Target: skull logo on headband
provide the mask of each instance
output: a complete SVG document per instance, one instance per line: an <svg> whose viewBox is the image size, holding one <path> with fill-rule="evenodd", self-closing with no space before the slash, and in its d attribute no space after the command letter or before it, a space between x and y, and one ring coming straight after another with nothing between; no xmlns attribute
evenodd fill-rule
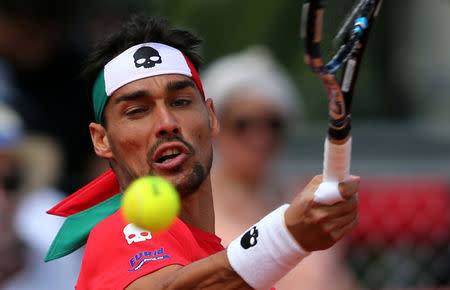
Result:
<svg viewBox="0 0 450 290"><path fill-rule="evenodd" d="M155 64L159 64L163 62L159 53L156 49L153 48L148 46L144 46L144 47L139 48L133 55L136 68L142 67L147 68L151 68L155 66Z"/></svg>

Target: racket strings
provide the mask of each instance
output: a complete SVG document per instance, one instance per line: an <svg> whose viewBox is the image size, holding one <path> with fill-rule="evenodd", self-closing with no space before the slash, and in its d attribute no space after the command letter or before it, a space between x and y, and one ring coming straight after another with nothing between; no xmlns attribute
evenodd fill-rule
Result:
<svg viewBox="0 0 450 290"><path fill-rule="evenodd" d="M341 39L341 43L338 50L329 62L324 66L324 70L328 73L334 74L339 69L341 65L345 63L356 48L368 26L369 21L368 17L374 8L375 0L363 0L356 4L355 7L345 20L342 26L333 40L334 47L337 45L337 40ZM349 24L353 23L353 25Z"/></svg>
<svg viewBox="0 0 450 290"><path fill-rule="evenodd" d="M372 1L370 0L364 0L355 4L351 11L345 18L342 25L340 27L333 41L336 45L336 48L340 42L341 43L345 35L348 33L350 25L354 22L352 21L357 18L357 14L361 13L363 9L363 7L367 7L368 2Z"/></svg>

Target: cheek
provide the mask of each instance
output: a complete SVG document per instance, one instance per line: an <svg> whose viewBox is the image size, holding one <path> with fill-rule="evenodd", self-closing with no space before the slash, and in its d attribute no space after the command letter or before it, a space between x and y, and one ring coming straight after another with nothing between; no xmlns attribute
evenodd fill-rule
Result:
<svg viewBox="0 0 450 290"><path fill-rule="evenodd" d="M118 149L122 151L126 150L130 150L134 149L139 148L139 144L141 143L139 139L141 135L133 134L127 134L125 135L121 135L116 137L115 140L115 144L119 145ZM131 132L126 132L129 133Z"/></svg>
<svg viewBox="0 0 450 290"><path fill-rule="evenodd" d="M184 134L182 134L186 141L190 143L194 147L196 151L196 155L201 158L200 155L205 157L209 156L212 149L212 136L210 127L209 122L207 118L196 118L192 120L194 125L189 128L185 128Z"/></svg>
<svg viewBox="0 0 450 290"><path fill-rule="evenodd" d="M209 124L209 119L199 114L198 117L193 118L190 123L193 124L197 124L192 127L193 136L196 142L200 142L201 143L205 142L210 143L211 141L211 130Z"/></svg>
<svg viewBox="0 0 450 290"><path fill-rule="evenodd" d="M139 126L129 126L126 128L122 128L116 131L116 134L112 134L111 138L115 146L115 150L120 154L125 154L130 157L137 154L140 155L139 152L147 149L148 136L147 135L148 133L142 130L139 130ZM141 156L137 157L141 159Z"/></svg>
<svg viewBox="0 0 450 290"><path fill-rule="evenodd" d="M129 150L134 150L140 148L141 141L140 143L138 138L131 138L129 139L124 139L123 144L124 149Z"/></svg>

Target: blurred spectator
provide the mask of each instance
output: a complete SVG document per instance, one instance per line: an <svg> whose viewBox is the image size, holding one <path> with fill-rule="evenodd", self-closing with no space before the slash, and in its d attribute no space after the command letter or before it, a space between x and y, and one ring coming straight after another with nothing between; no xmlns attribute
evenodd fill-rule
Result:
<svg viewBox="0 0 450 290"><path fill-rule="evenodd" d="M249 226L260 219L273 207L286 201L291 196L286 194L286 187L282 183L282 177L277 175L276 171L272 169L282 142L286 122L297 109L297 92L293 85L265 48L261 46L254 46L243 52L228 56L212 64L205 72L202 77L207 97L213 98L216 111L220 121L221 132L215 141L215 157L213 171L213 182L216 205L216 219L220 236L225 244L229 242ZM223 224L219 222L235 220L239 228L235 227L232 223ZM256 204L250 208L247 204ZM227 230L226 225L232 227ZM238 212L240 216L234 215Z"/></svg>
<svg viewBox="0 0 450 290"><path fill-rule="evenodd" d="M44 257L52 240L62 223L63 219L46 215L45 211L64 198L63 194L53 189L44 186L46 182L51 182L53 174L59 170L57 165L58 153L55 146L44 146L51 145L50 141L43 142L44 137L28 139L24 133L23 122L19 115L6 105L0 104L0 257L0 289L68 289L74 287L81 263L81 255L76 253L63 259L49 263L44 263ZM40 188L32 192L26 192L26 187ZM42 162L42 157L56 162ZM35 160L31 157L31 153L37 155Z"/></svg>
<svg viewBox="0 0 450 290"><path fill-rule="evenodd" d="M280 149L283 144L283 135L286 125L293 120L293 113L299 114L299 95L288 76L265 47L256 46L239 53L224 57L211 65L202 76L206 95L213 98L215 107L221 126L221 132L215 141L215 157L212 175L216 225L216 234L221 237L224 246L260 219L271 209L289 201L297 189L287 177L277 175L275 164ZM277 284L277 289L296 289L300 287L307 289L352 289L351 280L339 262L336 249L312 254ZM297 177L296 183L300 185L302 177Z"/></svg>
<svg viewBox="0 0 450 290"><path fill-rule="evenodd" d="M64 159L64 166L58 187L65 191L70 192L78 187L83 177L83 167L91 151L89 133L86 129L91 114L88 110L88 100L83 93L81 82L78 78L84 57L83 45L79 41L73 31L76 13L74 3L51 0L36 1L28 0L3 0L0 4L0 99L12 106L23 118L29 132L43 133L56 139L63 149Z"/></svg>

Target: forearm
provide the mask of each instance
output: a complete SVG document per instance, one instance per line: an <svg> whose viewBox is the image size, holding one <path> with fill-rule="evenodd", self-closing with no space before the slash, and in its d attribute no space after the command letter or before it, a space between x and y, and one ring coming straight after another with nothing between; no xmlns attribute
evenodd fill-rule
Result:
<svg viewBox="0 0 450 290"><path fill-rule="evenodd" d="M252 289L232 268L229 263L226 253L226 249L216 254L188 265L175 272L162 283L162 289Z"/></svg>
<svg viewBox="0 0 450 290"><path fill-rule="evenodd" d="M175 265L166 267L155 272L142 277L138 279L128 286L127 289L252 289L232 268L228 261L226 250L225 250L185 266L181 266Z"/></svg>

